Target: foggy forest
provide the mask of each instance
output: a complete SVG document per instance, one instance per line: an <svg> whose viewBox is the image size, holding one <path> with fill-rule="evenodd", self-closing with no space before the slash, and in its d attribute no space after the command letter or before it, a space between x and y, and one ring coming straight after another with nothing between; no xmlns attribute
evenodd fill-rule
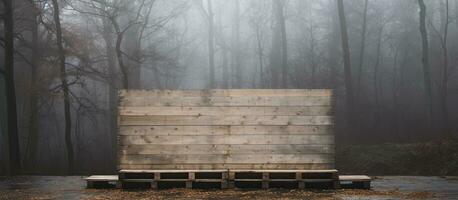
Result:
<svg viewBox="0 0 458 200"><path fill-rule="evenodd" d="M405 153L402 145L421 144L424 151L414 150L417 162L430 167L435 163L429 159L447 155L447 159L456 159L445 174L458 173L456 161L458 148L454 142L458 132L458 24L458 0L211 0L2 0L0 4L0 109L0 174L34 174L67 175L110 174L116 171L116 144L118 91L122 89L136 90L213 89L333 89L335 94L335 125L337 166L345 167L338 157L347 156L345 162L357 162L348 159L350 151L347 147L392 144L398 148L391 149L390 154ZM433 148L446 148L451 142L453 147L437 150Z"/></svg>

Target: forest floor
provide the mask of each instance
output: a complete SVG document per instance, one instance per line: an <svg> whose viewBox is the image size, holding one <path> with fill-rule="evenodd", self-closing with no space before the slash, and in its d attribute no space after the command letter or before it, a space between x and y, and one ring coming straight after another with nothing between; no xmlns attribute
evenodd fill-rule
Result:
<svg viewBox="0 0 458 200"><path fill-rule="evenodd" d="M338 169L340 174L356 174L379 175L393 175L416 176L458 176L458 140L448 139L450 140L441 140L424 143L390 144L364 145L348 145L336 147L336 169Z"/></svg>
<svg viewBox="0 0 458 200"><path fill-rule="evenodd" d="M385 200L383 199L458 199L458 177L423 177L389 176L375 177L371 190L309 190L287 189L271 189L267 190L257 189L246 189L226 190L210 189L212 190L194 189L134 190L104 189L86 189L85 184L84 177L70 176L72 177L28 176L23 176L19 177L0 177L0 199L121 199L229 199L315 199L326 200L337 199L341 200L352 199Z"/></svg>

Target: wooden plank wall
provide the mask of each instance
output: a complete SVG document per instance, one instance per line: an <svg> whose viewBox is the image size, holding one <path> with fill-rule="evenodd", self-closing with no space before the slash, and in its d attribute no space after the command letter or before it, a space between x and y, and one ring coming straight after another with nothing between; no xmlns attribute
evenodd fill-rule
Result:
<svg viewBox="0 0 458 200"><path fill-rule="evenodd" d="M275 90L271 89L263 90L245 89L247 90L154 90L150 91L130 90L124 90L119 92L118 140L119 144L118 161L118 169L334 169L333 95L331 90Z"/></svg>

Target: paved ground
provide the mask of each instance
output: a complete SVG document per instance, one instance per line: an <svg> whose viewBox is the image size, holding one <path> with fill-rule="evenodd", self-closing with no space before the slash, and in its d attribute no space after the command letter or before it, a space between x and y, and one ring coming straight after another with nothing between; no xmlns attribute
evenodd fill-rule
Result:
<svg viewBox="0 0 458 200"><path fill-rule="evenodd" d="M251 190L243 190L239 189L235 190L201 190L171 189L155 191L153 190L146 190L126 191L114 189L85 189L84 177L61 177L26 176L22 177L0 177L0 199L280 199L318 199L322 200L333 199L378 199L458 199L458 177L412 177L394 176L376 177L372 184L373 190L348 190L326 191L293 190L289 189Z"/></svg>

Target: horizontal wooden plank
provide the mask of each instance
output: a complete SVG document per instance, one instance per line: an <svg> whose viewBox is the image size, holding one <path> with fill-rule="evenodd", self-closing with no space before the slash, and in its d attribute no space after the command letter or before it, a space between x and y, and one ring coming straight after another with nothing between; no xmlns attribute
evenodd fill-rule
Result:
<svg viewBox="0 0 458 200"><path fill-rule="evenodd" d="M193 155L190 154L186 155L119 155L119 163L122 164L188 164L211 163L220 163L247 164L278 163L295 163L293 164L302 163L330 163L334 162L334 156L327 154L286 154L282 155L278 154L274 155L267 155L263 154L257 155L210 155L203 155L199 154Z"/></svg>
<svg viewBox="0 0 458 200"><path fill-rule="evenodd" d="M288 126L123 126L119 127L118 135L153 135L151 136L159 135L229 135L258 135L280 134L284 135L295 134L305 135L312 134L316 135L319 134L334 134L333 130L333 126L327 125L311 125L299 126L292 125Z"/></svg>
<svg viewBox="0 0 458 200"><path fill-rule="evenodd" d="M329 154L334 153L334 145L261 145L216 145L212 144L206 145L165 145L161 144L159 145L136 145L122 146L118 147L120 155L133 155L162 154L173 154L177 155L184 154L254 154Z"/></svg>
<svg viewBox="0 0 458 200"><path fill-rule="evenodd" d="M363 175L340 175L339 177L339 181L352 181L356 182L365 181L371 181L371 178L369 176Z"/></svg>
<svg viewBox="0 0 458 200"><path fill-rule="evenodd" d="M94 175L84 178L86 181L93 181L95 182L100 181L98 182L103 181L118 181L118 176L116 175Z"/></svg>
<svg viewBox="0 0 458 200"><path fill-rule="evenodd" d="M160 170L142 169L132 170L126 169L122 169L118 171L120 172L118 173L188 173L192 172L197 173L225 173L229 171L224 169L216 170Z"/></svg>
<svg viewBox="0 0 458 200"><path fill-rule="evenodd" d="M282 144L291 145L298 144L321 145L325 145L334 144L334 135L219 135L217 136L191 136L193 137L185 136L119 136L119 142L122 146L138 144L209 144L226 144L230 145L241 144Z"/></svg>
<svg viewBox="0 0 458 200"><path fill-rule="evenodd" d="M312 174L319 173L317 174L326 173L336 173L339 171L335 169L316 170L265 170L263 169L259 170L255 169L251 169L249 170L230 170L230 172L237 173L303 173Z"/></svg>
<svg viewBox="0 0 458 200"><path fill-rule="evenodd" d="M272 116L270 115L291 116L321 116L332 115L332 110L331 106L296 107L292 106L284 107L219 107L170 107L165 106L161 107L154 106L148 107L138 106L140 107L119 107L119 115L128 116L146 116L163 115L167 116L170 115L193 116L213 116L244 115L248 115L261 116L265 115Z"/></svg>
<svg viewBox="0 0 458 200"><path fill-rule="evenodd" d="M228 97L255 96L280 96L284 97L297 96L332 96L334 92L330 89L213 89L211 90L120 90L119 96L125 98L143 96L159 96L182 97L223 96Z"/></svg>
<svg viewBox="0 0 458 200"><path fill-rule="evenodd" d="M174 97L154 96L150 96L131 96L127 98L121 98L119 103L121 107L150 106L170 106L174 107L187 106L191 107L196 106L206 107L213 106L284 106L331 106L334 98L327 96L316 96L308 97L298 96L288 97L280 96L266 97L252 96L230 97L213 96L207 97Z"/></svg>
<svg viewBox="0 0 458 200"><path fill-rule="evenodd" d="M333 117L329 116L119 116L119 125L123 126L132 125L333 125Z"/></svg>
<svg viewBox="0 0 458 200"><path fill-rule="evenodd" d="M119 170L126 169L141 169L141 170L145 169L162 170L160 169L166 170L175 169L179 170L192 169L208 170L215 169L238 169L242 170L259 169L275 170L276 169L287 169L310 170L334 169L334 163L310 163L288 164L275 163L253 164L231 164L209 163L204 163L202 164L149 164L145 165L135 164L118 164L117 167Z"/></svg>

